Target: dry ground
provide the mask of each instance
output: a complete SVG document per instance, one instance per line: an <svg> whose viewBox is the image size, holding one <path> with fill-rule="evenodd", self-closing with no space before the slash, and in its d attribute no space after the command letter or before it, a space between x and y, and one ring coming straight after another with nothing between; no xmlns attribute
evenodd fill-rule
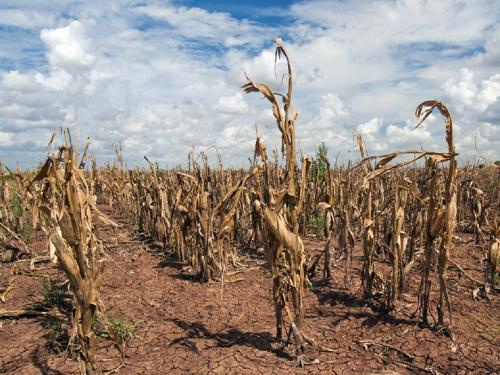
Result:
<svg viewBox="0 0 500 375"><path fill-rule="evenodd" d="M134 337L127 343L125 364L115 372L121 374L369 374L397 373L486 374L500 373L499 347L500 341L500 300L497 294L477 301L471 296L475 285L452 266L448 269L448 277L453 308L455 343L448 337L417 326L412 314L416 308L416 295L419 281L418 270L413 271L398 310L389 314L381 310L377 303L369 305L361 297L357 282L348 290L343 288L343 261L339 261L333 271L334 280L327 284L321 283L319 277L312 279L313 287L306 297L306 330L321 346L331 348L334 352L323 352L310 348L309 355L317 362L302 369L293 366L291 353L273 344L274 324L270 274L262 257L247 255L243 260L249 267L229 276L225 284L215 283L202 284L195 280L190 268L166 257L157 245L140 240L126 225L115 233L101 227L101 236L105 239L109 254L102 295L108 314L124 316L136 326ZM48 350L46 335L48 329L58 320L65 329L67 318L63 315L56 317L42 316L0 320L0 374L78 374L78 363L65 352L57 354ZM43 263L30 270L29 261L0 265L0 288L4 289L13 277L15 288L6 295L6 303L0 303L0 309L29 308L43 301L42 290L49 277L53 282L64 282L64 277L54 264ZM482 249L467 241L463 236L452 256L474 279L482 280ZM119 353L107 338L99 338L98 360L100 368L105 371L117 368L121 363ZM312 254L319 252L323 245L320 240L308 239L305 244ZM358 280L361 264L360 249L355 250L353 279ZM373 345L362 346L361 340L372 340L394 348ZM44 248L43 240L31 244L40 254Z"/></svg>

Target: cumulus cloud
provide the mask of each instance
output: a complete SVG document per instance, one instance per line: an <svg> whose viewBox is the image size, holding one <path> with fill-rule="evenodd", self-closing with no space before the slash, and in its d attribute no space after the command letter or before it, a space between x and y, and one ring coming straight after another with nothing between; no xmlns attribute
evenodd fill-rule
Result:
<svg viewBox="0 0 500 375"><path fill-rule="evenodd" d="M372 136L377 134L381 128L383 124L383 119L374 118L366 122L358 125L357 129L359 133L365 136L372 137Z"/></svg>
<svg viewBox="0 0 500 375"><path fill-rule="evenodd" d="M40 34L41 39L47 47L47 55L48 61L51 65L59 67L73 67L89 66L95 61L95 57L90 53L91 45L90 39L88 38L85 26L80 22L76 20L69 23L67 26L53 29L43 29Z"/></svg>
<svg viewBox="0 0 500 375"><path fill-rule="evenodd" d="M307 128L314 129L325 129L329 128L331 129L337 127L339 124L339 120L347 117L348 113L344 103L339 97L339 96L333 93L329 93L321 96L321 105L319 109L319 114L311 121L307 124Z"/></svg>
<svg viewBox="0 0 500 375"><path fill-rule="evenodd" d="M31 90L32 88L33 77L28 74L23 74L16 70L12 70L14 71L3 72L1 82L0 84L3 89L7 90L18 91L22 92Z"/></svg>
<svg viewBox="0 0 500 375"><path fill-rule="evenodd" d="M68 89L72 86L73 81L73 77L69 73L62 69L58 69L51 71L50 75L44 75L38 72L35 76L35 81L41 85L44 88L50 91L64 91Z"/></svg>
<svg viewBox="0 0 500 375"><path fill-rule="evenodd" d="M228 114L244 114L248 113L249 107L244 98L242 92L238 92L234 95L221 97L214 106L214 110L221 113Z"/></svg>
<svg viewBox="0 0 500 375"><path fill-rule="evenodd" d="M462 113L465 111L470 110L481 113L488 109L488 107L497 101L497 99L500 95L500 74L496 74L487 79L480 82L476 82L473 72L466 68L463 68L460 73L460 78L450 78L443 86L445 94L457 103L457 110Z"/></svg>
<svg viewBox="0 0 500 375"><path fill-rule="evenodd" d="M387 141L390 143L400 145L406 145L410 146L413 144L418 144L422 145L432 140L432 136L426 127L422 125L416 129L409 124L404 127L400 127L390 124L386 130Z"/></svg>

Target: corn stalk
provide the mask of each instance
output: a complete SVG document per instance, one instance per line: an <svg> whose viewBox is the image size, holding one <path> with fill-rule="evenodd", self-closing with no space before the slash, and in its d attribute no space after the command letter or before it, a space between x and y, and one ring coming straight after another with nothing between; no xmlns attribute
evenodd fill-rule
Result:
<svg viewBox="0 0 500 375"><path fill-rule="evenodd" d="M61 267L68 277L73 295L73 332L72 339L77 339L77 350L81 374L90 375L96 373L97 369L96 358L96 336L92 325L100 305L99 294L103 279L104 262L98 257L101 244L94 235L93 213L97 215L108 224L114 224L101 213L95 205L95 198L92 194L82 170L78 169L78 153L72 146L69 131L66 131L66 144L60 147L57 155L50 156L39 170L31 185L32 190L39 192L38 201L33 215L38 220L49 238L49 243L53 248Z"/></svg>
<svg viewBox="0 0 500 375"><path fill-rule="evenodd" d="M300 196L297 194L295 122L298 114L291 108L293 85L293 77L290 60L279 37L276 42L275 60L283 57L287 63L288 77L287 93L283 97L283 110L279 105L275 95L266 85L253 82L247 76L248 82L241 87L246 93L259 92L271 102L273 114L281 134L282 146L285 155L286 163L285 171L287 186L276 196L270 185L269 176L262 182L263 189L258 200L254 202L255 211L260 214L268 231L267 237L266 252L271 262L273 281L273 293L277 330L277 341L283 341L283 309L285 309L290 321L289 341L293 333L296 348L295 352L298 364L303 365L307 360L304 353L304 340L308 340L303 333L304 311L303 300L307 278L307 255L302 240L299 235L299 226L298 219L303 207L308 171L310 162L307 156L303 158Z"/></svg>
<svg viewBox="0 0 500 375"><path fill-rule="evenodd" d="M439 101L432 100L421 103L416 110L416 116L419 120L418 126L437 108L445 119L445 135L448 148L448 154L430 162L429 167L433 176L430 181L434 185L429 188L436 188L436 169L437 163L449 161L448 173L445 181L444 202L443 208L433 197L435 189L428 190L431 198L428 213L427 238L425 252L425 261L423 282L421 286L423 290L422 298L422 321L427 324L427 315L430 293L430 284L429 275L432 257L432 241L438 234L442 238L439 249L438 270L440 290L439 301L437 306L438 318L437 325L444 325L444 309L445 303L448 314L449 322L448 328L451 329L452 323L451 306L446 285L446 269L449 256L452 246L452 240L456 222L456 216L457 208L456 203L457 197L456 176L457 168L455 147L453 137L453 128L451 115L445 105Z"/></svg>

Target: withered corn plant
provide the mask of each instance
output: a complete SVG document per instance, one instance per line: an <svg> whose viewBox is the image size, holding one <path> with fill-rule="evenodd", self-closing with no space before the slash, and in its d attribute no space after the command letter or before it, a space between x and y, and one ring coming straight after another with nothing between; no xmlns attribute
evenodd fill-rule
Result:
<svg viewBox="0 0 500 375"><path fill-rule="evenodd" d="M373 169L370 165L366 170L363 186L366 193L366 207L362 230L363 236L364 262L362 277L365 294L368 298L372 297L374 280L378 277L374 267L373 259L374 253L387 251L392 270L391 277L384 282L385 287L383 291L387 298L387 307L394 308L399 294L404 288L404 281L419 254L416 250L417 243L424 242L418 237L425 219L426 231L423 272L419 295L419 307L423 321L427 322L431 284L430 276L433 264L435 240L439 238L439 254L438 271L440 283L440 300L437 307L439 324L443 324L444 315L442 307L446 304L451 325L451 309L446 288L446 266L452 242L452 237L455 225L456 207L456 188L455 183L456 167L451 118L445 106L439 101L427 101L418 106L416 113L420 125L436 107L440 110L446 121L446 138L449 147L448 152L400 151L376 157L367 157L362 160L360 166L375 159L379 160ZM425 174L421 175L427 184L423 189L421 198L417 195L418 191L419 177L414 170L404 168L424 157L427 159ZM449 161L448 173L445 177L438 168L438 165ZM402 155L414 155L407 160L394 164L389 162ZM379 217L384 217L382 224L371 218L371 205ZM421 211L426 205L426 213L410 214L406 206ZM373 190L375 185L378 196L373 203ZM375 252L372 247L372 237L375 244ZM400 174L391 173L396 169Z"/></svg>
<svg viewBox="0 0 500 375"><path fill-rule="evenodd" d="M189 262L201 281L223 280L227 264L240 266L234 247L240 243L248 241L245 234L251 226L251 220L248 214L251 209L250 191L245 187L261 167L257 166L248 171L225 169L219 154L219 169L211 169L206 155L202 152L195 158L194 153L189 153L189 170L175 169L161 172L155 164L145 157L150 166L149 171L122 171L114 166L101 175L104 195L110 196L115 205L131 222L136 224L139 232L154 242L160 242L165 252L174 252L179 260ZM123 165L121 151L117 150L119 165Z"/></svg>
<svg viewBox="0 0 500 375"><path fill-rule="evenodd" d="M352 254L354 246L354 238L351 226L351 219L353 215L351 215L352 201L351 190L352 186L351 177L351 173L347 172L345 178L345 180L338 184L338 194L337 192L339 211L339 235L338 240L339 248L345 256L345 262L344 285L345 288L349 289L351 285ZM348 170L351 169L349 165Z"/></svg>
<svg viewBox="0 0 500 375"><path fill-rule="evenodd" d="M1 161L0 164L0 252L1 256L0 261L7 263L14 261L23 256L29 256L30 252L22 236L27 224L24 219L26 210L29 209L29 203L33 199L26 199L32 196L23 191L23 183L27 176L20 176L11 172ZM4 166L8 173L4 175Z"/></svg>
<svg viewBox="0 0 500 375"><path fill-rule="evenodd" d="M0 223L4 226L8 228L8 230L4 228L4 231L12 231L27 241L32 229L32 213L34 201L32 195L27 188L33 176L33 171L21 171L19 165L15 172L11 171L0 161ZM8 172L4 175L4 168Z"/></svg>
<svg viewBox="0 0 500 375"><path fill-rule="evenodd" d="M402 239L404 215L404 206L405 200L404 195L400 193L405 190L402 190L397 182L395 182L394 189L394 200L392 208L392 229L390 245L392 260L392 279L391 283L390 306L395 307L397 298L400 291L400 280L401 270L404 242Z"/></svg>
<svg viewBox="0 0 500 375"><path fill-rule="evenodd" d="M96 337L93 327L93 323L100 304L99 293L102 284L104 264L100 256L100 250L101 244L94 234L93 213L97 215L108 224L114 224L101 213L95 205L95 200L83 171L78 168L78 152L74 149L68 130L65 134L66 144L60 147L58 153L50 156L39 170L32 182L30 190L36 192L38 201L35 208L34 215L48 236L49 243L54 249L59 263L68 278L73 296L73 328L72 339L76 340L79 364L81 373L87 375L95 374L97 370L96 355Z"/></svg>
<svg viewBox="0 0 500 375"><path fill-rule="evenodd" d="M302 162L302 170L299 193L297 189L296 141L295 121L298 115L291 107L293 88L293 76L290 59L279 37L276 41L275 59L285 58L287 66L288 78L287 93L282 96L283 102L283 108L281 108L275 95L268 86L253 82L247 77L248 81L242 87L246 93L259 92L271 103L273 115L281 134L282 148L286 159L285 174L283 181L284 186L278 193L272 188L267 164L263 180L259 183L262 188L258 198L254 203L256 213L260 214L267 230L265 248L271 263L273 282L273 295L275 311L277 333L276 337L278 341L283 341L283 330L285 323L283 316L284 309L289 319L288 343L292 334L295 340L297 364L302 365L307 361L304 344L308 337L304 334L304 304L303 299L308 280L306 276L308 256L299 233L299 224L298 220L304 203L310 160L305 156ZM265 158L258 138L256 152Z"/></svg>
<svg viewBox="0 0 500 375"><path fill-rule="evenodd" d="M424 272L420 288L419 303L421 310L421 318L424 323L428 323L428 311L429 307L431 282L429 276L433 254L433 243L436 236L440 237L438 269L440 292L439 301L437 305L438 318L437 325L444 325L444 312L445 304L448 314L449 324L448 328L451 328L452 322L451 306L446 285L446 270L448 259L452 246L452 240L456 222L456 199L457 195L456 184L456 173L457 169L456 156L453 134L453 127L451 115L445 105L437 100L424 102L418 106L415 114L419 121L418 126L437 108L445 119L445 134L449 152L429 158L427 168L430 172L429 181L429 204L427 212L427 237L425 247L425 255ZM438 188L438 178L437 164L449 161L447 175L444 181L444 191L442 197L436 195Z"/></svg>
<svg viewBox="0 0 500 375"><path fill-rule="evenodd" d="M241 200L245 183L258 172L260 166L255 166L247 173L233 186L225 184L212 185L207 161L204 168L200 168L197 164L193 163L195 169L196 183L195 193L192 202L193 206L191 211L193 227L195 231L196 244L191 250L197 254L197 263L200 267L201 277L204 281L212 280L216 277L223 278L226 267L230 259L235 257L230 243L233 233L234 219ZM223 194L222 186L230 187L228 191ZM220 198L216 199L217 189L220 189Z"/></svg>
<svg viewBox="0 0 500 375"><path fill-rule="evenodd" d="M374 226L375 222L373 216L374 205L372 192L374 188L374 182L371 181L364 185L360 191L360 197L363 214L362 215L362 229L361 227L362 238L363 258L364 260L361 275L361 282L364 292L364 298L371 299L373 295L373 283L375 275L374 261L375 249L375 241ZM361 134L355 132L354 136L359 149L362 160L366 160L368 156L365 143ZM361 164L362 171L360 172L364 175L368 174L372 169L372 166L370 162Z"/></svg>

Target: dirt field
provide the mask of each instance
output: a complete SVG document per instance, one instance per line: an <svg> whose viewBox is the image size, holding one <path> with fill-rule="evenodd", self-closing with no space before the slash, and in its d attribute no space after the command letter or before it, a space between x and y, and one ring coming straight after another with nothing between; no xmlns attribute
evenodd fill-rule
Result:
<svg viewBox="0 0 500 375"><path fill-rule="evenodd" d="M272 281L263 257L249 254L241 260L248 267L229 274L223 286L219 283L202 284L196 281L190 268L166 257L159 246L141 239L124 222L124 228L113 233L103 228L100 234L107 245L109 255L101 297L110 315L124 317L135 325L134 337L127 342L125 364L121 367L120 353L106 337L99 338L98 363L103 372L115 369L118 374L393 374L427 373L456 374L500 374L499 346L500 342L500 298L493 293L490 300L480 298L474 301L472 293L476 285L453 266L449 267L448 276L453 313L453 330L455 341L428 328L419 328L412 314L416 309L416 298L419 282L418 269L414 269L396 312L386 313L377 302L370 305L363 300L356 280L349 290L343 289L344 263L339 260L333 270L333 281L327 284L321 283L319 271L306 298L306 331L320 346L333 351L323 351L309 347L308 354L313 361L304 368L294 367L291 349L282 349L273 342L275 327L271 293ZM47 331L59 322L66 330L68 310L53 308L51 316L39 316L0 320L0 374L78 374L78 362L66 352L56 353L47 346ZM43 304L43 291L50 277L52 284L64 282L63 274L51 263L39 263L33 271L28 261L0 265L0 287L4 290L12 278L15 288L6 295L0 309L21 309ZM451 257L473 278L483 281L482 266L483 250L462 236ZM318 253L324 242L309 238L305 245L312 254ZM355 251L353 275L360 272L361 263L360 248ZM42 240L33 242L32 247L41 254L45 245Z"/></svg>

